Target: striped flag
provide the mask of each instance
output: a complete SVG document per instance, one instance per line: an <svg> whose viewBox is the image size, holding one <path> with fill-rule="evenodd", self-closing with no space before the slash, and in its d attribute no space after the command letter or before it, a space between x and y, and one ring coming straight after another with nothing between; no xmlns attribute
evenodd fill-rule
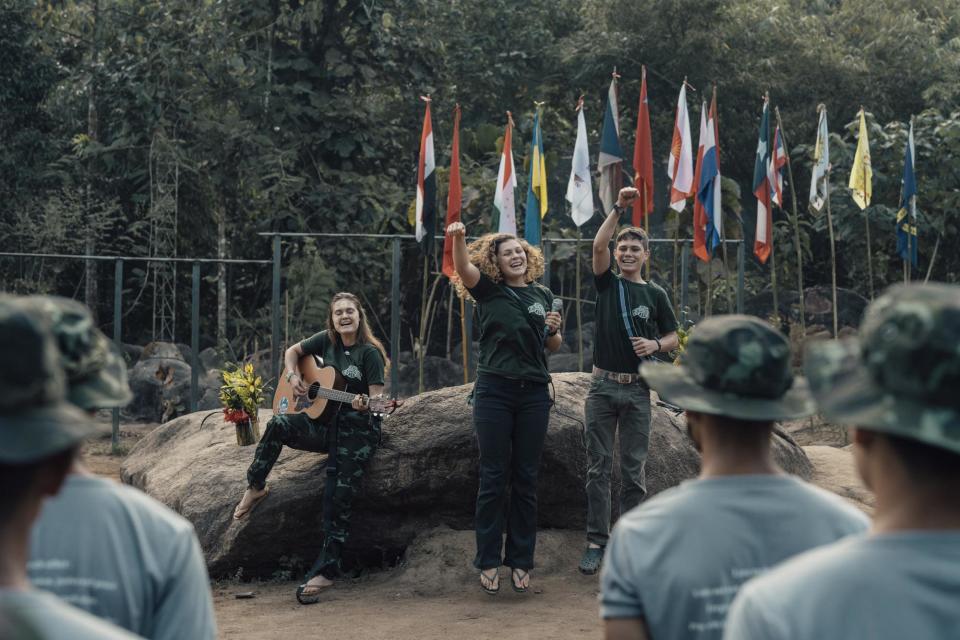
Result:
<svg viewBox="0 0 960 640"><path fill-rule="evenodd" d="M703 204L699 196L694 199L693 222L694 231L693 246L694 254L702 261L710 261L710 254L706 245L706 231L707 215ZM707 135L707 103L703 101L701 111L697 158L695 167L694 184L700 185L701 181L704 146Z"/></svg>
<svg viewBox="0 0 960 640"><path fill-rule="evenodd" d="M455 107L455 112L449 181L448 196L445 227L461 220L462 194L462 189L460 173L459 146L459 131L461 112L459 103ZM442 271L449 279L455 272L452 254L452 238L444 233L444 241Z"/></svg>
<svg viewBox="0 0 960 640"><path fill-rule="evenodd" d="M654 192L652 142L647 92L646 67L642 65L642 77L639 101L633 161L634 169L634 186L639 190L639 196L633 202L632 225L639 226L643 217L652 213L654 209Z"/></svg>
<svg viewBox="0 0 960 640"><path fill-rule="evenodd" d="M698 185L697 196L702 202L706 216L706 226L705 233L707 245L711 253L720 245L722 236L721 178L719 162L719 149L717 143L717 136L718 132L716 102L715 95L707 119L701 175L700 181Z"/></svg>
<svg viewBox="0 0 960 640"><path fill-rule="evenodd" d="M422 130L419 155L415 220L416 225L415 230L416 240L421 243L422 252L429 253L432 246L435 230L436 191L434 146L429 97L422 97L426 104Z"/></svg>
<svg viewBox="0 0 960 640"><path fill-rule="evenodd" d="M917 188L915 172L915 151L912 119L905 151L900 207L896 217L897 251L903 260L909 260L914 267L918 265L918 235L916 209L916 202Z"/></svg>
<svg viewBox="0 0 960 640"><path fill-rule="evenodd" d="M547 213L548 209L547 186L547 179L543 148L543 142L538 109L534 119L533 135L530 152L530 174L528 187L524 229L524 237L531 245L539 245L541 241L541 221Z"/></svg>
<svg viewBox="0 0 960 640"><path fill-rule="evenodd" d="M598 162L599 178L599 194L605 212L609 212L617 200L622 184L622 172L623 154L619 139L619 122L616 80L618 76L615 71L608 92L608 97L602 129Z"/></svg>
<svg viewBox="0 0 960 640"><path fill-rule="evenodd" d="M773 150L771 160L771 169L773 177L772 182L772 201L783 210L784 205L783 190L783 176L784 168L787 163L780 127L776 126L774 134Z"/></svg>
<svg viewBox="0 0 960 640"><path fill-rule="evenodd" d="M517 232L514 191L517 185L511 145L513 123L511 114L507 111L508 121L504 136L504 140L498 173L494 199L494 205L498 213L497 232L515 235Z"/></svg>
<svg viewBox="0 0 960 640"><path fill-rule="evenodd" d="M670 208L680 212L686 207L686 199L694 193L692 145L686 99L686 83L684 83L679 94L668 168L668 175L671 180Z"/></svg>
<svg viewBox="0 0 960 640"><path fill-rule="evenodd" d="M757 215L755 233L754 253L762 263L767 263L772 247L772 218L770 172L771 161L769 145L769 101L765 97L763 107L755 161L753 184L753 192L757 199Z"/></svg>
<svg viewBox="0 0 960 640"><path fill-rule="evenodd" d="M587 132L583 110L583 99L581 96L578 106L578 122L577 135L572 160L571 172L568 182L565 198L571 205L571 217L578 228L594 215L594 205L590 167Z"/></svg>

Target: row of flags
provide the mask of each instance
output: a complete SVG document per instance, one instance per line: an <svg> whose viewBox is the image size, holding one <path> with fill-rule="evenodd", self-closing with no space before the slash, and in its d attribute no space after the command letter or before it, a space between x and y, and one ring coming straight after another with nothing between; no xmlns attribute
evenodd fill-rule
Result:
<svg viewBox="0 0 960 640"><path fill-rule="evenodd" d="M915 172L915 150L912 119L911 120L905 152L901 185L901 193L896 221L897 252L901 259L915 267L918 263L918 232L916 208L917 186ZM858 141L848 185L853 201L863 210L869 206L872 196L872 171L868 131L864 109L861 107L859 114ZM817 213L822 210L828 199L828 174L830 169L829 138L826 109L820 105L813 171L809 195L809 203L812 210Z"/></svg>
<svg viewBox="0 0 960 640"><path fill-rule="evenodd" d="M693 196L694 255L708 262L723 239L718 111L715 86L710 104L702 102L698 148L694 159L686 94L687 84L685 79L678 97L667 172L671 181L670 207L680 213ZM758 204L753 252L761 263L766 263L773 249L772 205L784 208L783 173L788 161L779 120L771 133L769 97L764 96L752 186ZM618 75L614 72L608 92L598 159L600 198L606 212L612 208L622 184L624 155L620 144L617 87ZM432 242L435 219L436 182L430 98L421 97L426 102L421 139L414 224L418 243ZM653 165L645 66L642 73L633 162L634 170L633 183L641 195L633 202L632 223L636 226L653 211ZM577 133L565 199L570 203L572 220L579 227L590 219L595 211L582 96L577 107ZM530 170L524 220L524 238L532 244L540 245L542 220L548 213L546 168L538 102L530 148ZM514 192L518 184L512 149L513 118L508 111L494 198L496 231L517 235L517 218ZM897 217L897 249L902 258L917 264L916 185L914 164L913 123L905 153L902 196ZM812 211L819 212L826 202L830 164L826 109L820 106L809 202ZM852 197L862 210L869 206L873 190L866 119L861 108L858 144L849 182ZM462 195L459 165L459 139L460 107L456 105L446 225L459 221ZM448 276L454 273L450 243L445 241L443 271Z"/></svg>

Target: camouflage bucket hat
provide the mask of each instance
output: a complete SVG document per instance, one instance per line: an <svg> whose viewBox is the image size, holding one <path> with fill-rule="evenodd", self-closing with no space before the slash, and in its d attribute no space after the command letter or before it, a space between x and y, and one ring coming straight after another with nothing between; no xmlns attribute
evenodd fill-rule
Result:
<svg viewBox="0 0 960 640"><path fill-rule="evenodd" d="M126 406L133 398L128 383L126 364L112 342L95 326L89 308L73 299L51 296L32 296L19 299L20 304L49 320L51 330L60 352L60 361L67 378L67 397L69 401L83 409L91 410Z"/></svg>
<svg viewBox="0 0 960 640"><path fill-rule="evenodd" d="M858 339L818 343L810 346L805 357L805 371L820 410L828 420L910 438L960 454L960 285L899 285L892 287L866 308Z"/></svg>
<svg viewBox="0 0 960 640"><path fill-rule="evenodd" d="M96 432L97 426L83 411L66 401L64 375L61 369L57 347L46 323L43 318L15 304L11 298L0 298L0 463L21 464L43 459L70 448Z"/></svg>
<svg viewBox="0 0 960 640"><path fill-rule="evenodd" d="M639 369L649 385L665 400L687 410L747 420L780 420L800 418L813 414L815 407L804 380L793 376L790 366L791 355L789 342L782 334L758 318L742 315L726 315L707 318L697 325L690 338L680 366L646 363Z"/></svg>

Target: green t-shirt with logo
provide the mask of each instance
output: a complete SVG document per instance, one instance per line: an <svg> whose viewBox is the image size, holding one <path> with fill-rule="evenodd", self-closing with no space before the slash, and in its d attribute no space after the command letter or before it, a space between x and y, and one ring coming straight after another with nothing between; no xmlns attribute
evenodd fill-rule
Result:
<svg viewBox="0 0 960 640"><path fill-rule="evenodd" d="M621 312L619 282L624 284L624 298L634 336L648 339L659 338L678 329L678 323L666 292L660 286L651 282L640 284L627 280L614 273L612 267L600 275L594 275L597 292L595 332L593 363L599 368L620 373L636 373L641 360L633 351Z"/></svg>
<svg viewBox="0 0 960 640"><path fill-rule="evenodd" d="M523 287L513 287L496 283L481 272L480 281L469 291L477 303L481 330L478 372L538 382L548 382L550 377L544 352L544 330L546 313L552 308L553 294L549 289L537 283L530 283Z"/></svg>
<svg viewBox="0 0 960 640"><path fill-rule="evenodd" d="M369 385L384 385L385 360L379 350L371 344L356 344L346 348L337 340L331 340L326 329L300 342L304 354L315 355L322 358L326 366L334 366L340 373L346 382L346 391L350 393L369 395Z"/></svg>

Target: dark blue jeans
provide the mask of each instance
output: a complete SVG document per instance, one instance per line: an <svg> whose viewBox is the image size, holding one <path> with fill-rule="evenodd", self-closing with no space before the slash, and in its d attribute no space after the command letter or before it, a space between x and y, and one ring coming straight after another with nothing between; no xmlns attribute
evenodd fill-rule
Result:
<svg viewBox="0 0 960 640"><path fill-rule="evenodd" d="M475 520L477 551L474 565L482 570L503 565L526 570L532 569L536 540L537 514L537 479L543 445L548 425L550 402L547 384L513 379L482 373L478 376L474 392L474 421L480 453L479 482ZM506 514L506 536L505 555L501 556L503 545L504 519ZM509 501L507 495L508 482L510 486Z"/></svg>

